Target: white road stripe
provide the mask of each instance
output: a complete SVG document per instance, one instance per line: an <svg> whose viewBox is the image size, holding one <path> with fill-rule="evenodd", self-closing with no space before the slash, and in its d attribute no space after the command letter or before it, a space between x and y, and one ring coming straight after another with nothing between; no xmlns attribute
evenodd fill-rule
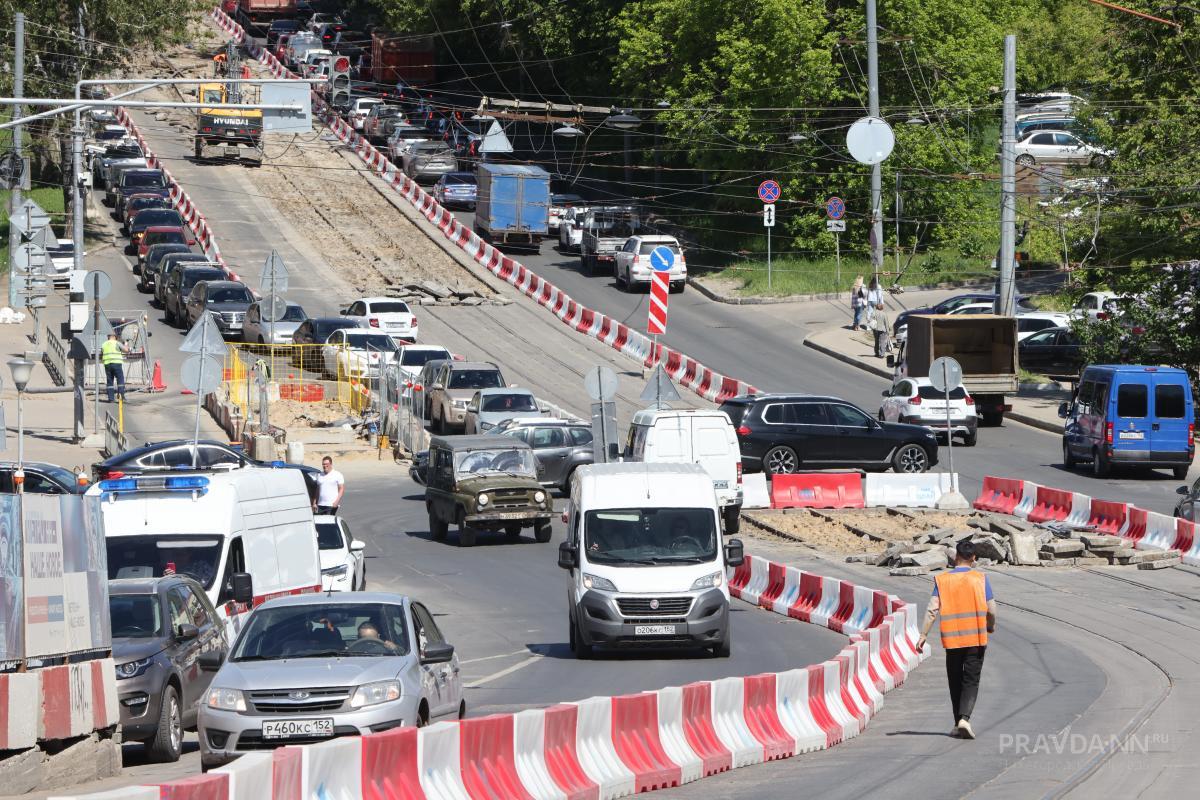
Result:
<svg viewBox="0 0 1200 800"><path fill-rule="evenodd" d="M543 657L539 655L534 655L524 660L495 673L473 681L469 683L464 684L464 688L469 689L476 688L510 674L530 665Z"/></svg>
<svg viewBox="0 0 1200 800"><path fill-rule="evenodd" d="M527 654L529 652L526 648L512 653L499 654L471 659L463 660L458 661L460 665L464 665L483 661L509 657L517 655Z"/></svg>

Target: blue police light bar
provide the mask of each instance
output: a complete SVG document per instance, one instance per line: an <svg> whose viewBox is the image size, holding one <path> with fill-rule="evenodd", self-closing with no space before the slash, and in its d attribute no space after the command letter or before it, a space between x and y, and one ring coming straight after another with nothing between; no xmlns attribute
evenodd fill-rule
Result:
<svg viewBox="0 0 1200 800"><path fill-rule="evenodd" d="M270 466L274 468L283 468L287 466L286 462L278 460L270 462Z"/></svg>
<svg viewBox="0 0 1200 800"><path fill-rule="evenodd" d="M102 480L98 483L102 495L128 494L142 492L190 492L205 494L209 486L209 479L204 476L191 475L185 476L169 476L149 476Z"/></svg>
<svg viewBox="0 0 1200 800"><path fill-rule="evenodd" d="M99 482L100 490L105 493L116 492L123 492L136 491L137 487L136 479L130 478L122 478L120 479L107 479Z"/></svg>

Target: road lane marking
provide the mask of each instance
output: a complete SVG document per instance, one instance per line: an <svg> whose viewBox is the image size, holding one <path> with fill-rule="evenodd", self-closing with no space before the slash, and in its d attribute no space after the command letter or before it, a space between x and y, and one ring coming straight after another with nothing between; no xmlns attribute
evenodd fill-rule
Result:
<svg viewBox="0 0 1200 800"><path fill-rule="evenodd" d="M544 657L540 655L531 655L530 657L495 673L464 684L464 689L470 689L477 688L485 684L506 676L532 664Z"/></svg>
<svg viewBox="0 0 1200 800"><path fill-rule="evenodd" d="M484 657L462 660L458 661L460 665L464 665L484 661L510 657L529 653L529 649L524 649L504 654L498 654Z"/></svg>

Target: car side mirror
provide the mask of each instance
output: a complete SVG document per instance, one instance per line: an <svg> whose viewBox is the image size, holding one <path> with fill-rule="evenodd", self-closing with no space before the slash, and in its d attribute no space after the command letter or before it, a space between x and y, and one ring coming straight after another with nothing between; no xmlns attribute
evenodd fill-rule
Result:
<svg viewBox="0 0 1200 800"><path fill-rule="evenodd" d="M365 543L360 540L352 540L349 548L351 552L361 552L365 550Z"/></svg>
<svg viewBox="0 0 1200 800"><path fill-rule="evenodd" d="M234 573L231 577L232 589L232 598L236 603L245 604L252 604L254 595L252 576L248 573Z"/></svg>
<svg viewBox="0 0 1200 800"><path fill-rule="evenodd" d="M1060 418L1064 418L1068 417L1069 413L1069 403L1064 402L1059 405L1057 413Z"/></svg>
<svg viewBox="0 0 1200 800"><path fill-rule="evenodd" d="M558 566L563 569L572 570L579 566L578 550L568 542L562 542L559 547L558 556Z"/></svg>
<svg viewBox="0 0 1200 800"><path fill-rule="evenodd" d="M891 391L886 389L882 391L882 397L886 398L891 396Z"/></svg>
<svg viewBox="0 0 1200 800"><path fill-rule="evenodd" d="M212 672L217 671L222 665L224 661L224 654L219 650L208 650L198 655L197 663L201 670Z"/></svg>
<svg viewBox="0 0 1200 800"><path fill-rule="evenodd" d="M728 566L735 567L741 566L744 561L744 548L741 539L730 539L728 543L724 545L725 560Z"/></svg>
<svg viewBox="0 0 1200 800"><path fill-rule="evenodd" d="M1189 486L1184 485L1177 488L1176 493L1180 495L1185 496L1190 493Z"/></svg>
<svg viewBox="0 0 1200 800"><path fill-rule="evenodd" d="M196 625L188 623L183 623L177 627L175 639L178 641L189 641L199 637L199 630Z"/></svg>
<svg viewBox="0 0 1200 800"><path fill-rule="evenodd" d="M449 662L454 657L454 646L448 643L431 643L426 644L421 655L421 660L422 664L443 663Z"/></svg>
<svg viewBox="0 0 1200 800"><path fill-rule="evenodd" d="M887 367L891 368L895 367L895 355L887 355L886 358L886 363Z"/></svg>

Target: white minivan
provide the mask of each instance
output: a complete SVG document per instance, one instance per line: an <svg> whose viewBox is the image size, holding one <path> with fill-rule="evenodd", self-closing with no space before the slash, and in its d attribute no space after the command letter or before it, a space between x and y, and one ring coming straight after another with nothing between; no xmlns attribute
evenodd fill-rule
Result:
<svg viewBox="0 0 1200 800"><path fill-rule="evenodd" d="M739 531L740 510L743 502L742 461L736 431L727 414L719 410L644 409L636 413L631 424L623 457L627 461L658 463L692 463L701 465L712 479L726 535Z"/></svg>
<svg viewBox="0 0 1200 800"><path fill-rule="evenodd" d="M101 480L88 489L87 495L99 497L105 532L109 578L147 578L176 573L188 575L199 582L225 622L231 641L254 606L276 596L322 590L321 565L311 503L302 472L291 468L242 467L225 471L155 473Z"/></svg>
<svg viewBox="0 0 1200 800"><path fill-rule="evenodd" d="M567 587L570 647L578 659L591 658L594 648L651 648L686 647L710 649L718 658L730 655L729 596L726 579L727 568L739 566L743 560L743 544L735 538L722 546L720 514L709 475L698 464L666 464L621 462L581 466L575 471L566 512L567 538L559 547L558 565L570 573Z"/></svg>

